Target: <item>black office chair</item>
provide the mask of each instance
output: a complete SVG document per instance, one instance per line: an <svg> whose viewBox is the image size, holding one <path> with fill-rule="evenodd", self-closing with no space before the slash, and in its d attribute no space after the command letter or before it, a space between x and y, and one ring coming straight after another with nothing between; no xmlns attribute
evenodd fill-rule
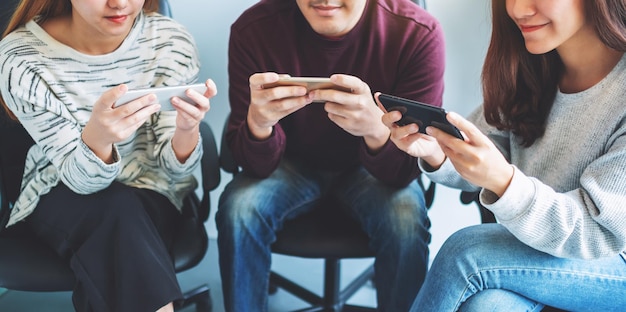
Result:
<svg viewBox="0 0 626 312"><path fill-rule="evenodd" d="M330 197L322 200L315 209L286 222L281 231L277 233L277 238L271 247L273 253L304 258L324 259L324 275L323 292L321 296L275 272L270 272L270 287L269 292L273 293L279 288L283 289L311 305L311 307L300 311L376 311L375 308L357 306L347 304L348 300L362 287L375 276L373 264L369 266L346 286L342 289L340 285L340 260L345 259L372 258L376 255L369 247L369 238L356 221L343 214L337 212L345 210L338 207L339 203L334 198ZM220 147L220 163L223 170L234 175L238 174L240 170L225 139L227 121L224 125ZM435 189L431 186L427 201L430 207Z"/></svg>
<svg viewBox="0 0 626 312"><path fill-rule="evenodd" d="M34 142L20 124L8 118L4 110L0 108L0 229L0 251L0 287L13 290L41 292L56 291L71 291L75 282L73 274L68 265L47 246L38 241L23 226L17 225L4 229L10 212L10 208L19 193L26 153ZM177 236L170 252L175 264L176 272L181 272L192 268L202 261L208 248L208 238L204 224L208 218L210 206L210 192L218 186L220 181L220 171L215 137L209 125L203 122L200 128L203 141L204 154L201 163L202 185L202 200L194 192L184 199L183 213L186 217L185 222ZM194 304L198 312L211 312L212 306L209 287L205 284L184 293L184 303L176 308L180 309ZM19 0L3 0L0 4L0 14L11 16ZM160 0L161 8L170 9L166 0ZM3 17L2 22L9 20ZM164 12L169 14L169 10Z"/></svg>
<svg viewBox="0 0 626 312"><path fill-rule="evenodd" d="M42 243L20 224L2 230L0 237L0 287L13 290L41 292L56 291L71 291L75 283L73 274L68 265L50 248ZM170 252L175 264L176 271L181 272L195 267L204 257L208 248L208 239L204 224L207 218L210 205L210 191L216 188L220 180L217 149L212 129L204 122L201 127L204 152L202 163L202 201L193 193L185 199L183 213L186 217ZM0 226L4 227L8 218L10 207L18 195L24 166L25 156L33 141L20 124L9 120L2 108L0 112L0 172ZM210 288L206 284L186 292L184 303L176 308L182 308L195 304L197 312L211 312Z"/></svg>

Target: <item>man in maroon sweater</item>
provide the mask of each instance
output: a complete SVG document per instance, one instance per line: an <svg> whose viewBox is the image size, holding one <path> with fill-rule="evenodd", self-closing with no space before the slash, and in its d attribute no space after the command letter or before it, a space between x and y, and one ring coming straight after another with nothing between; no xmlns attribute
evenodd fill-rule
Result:
<svg viewBox="0 0 626 312"><path fill-rule="evenodd" d="M221 196L216 221L225 306L228 311L267 311L267 294L272 244L284 221L310 210L321 196L331 194L344 203L348 214L358 220L371 239L371 249L376 252L375 279L379 309L386 311L407 311L424 278L428 263L429 223L422 189L416 180L419 174L417 160L398 149L389 139L389 130L381 121L382 112L373 101L372 92L379 91L441 106L443 93L444 41L442 30L436 19L409 0L264 0L247 9L232 26L229 47L229 91L231 111L226 138L236 160L243 170L228 185ZM298 86L266 87L279 79L279 74L314 77L330 77L334 83L352 91L348 92L329 89L310 91Z"/></svg>

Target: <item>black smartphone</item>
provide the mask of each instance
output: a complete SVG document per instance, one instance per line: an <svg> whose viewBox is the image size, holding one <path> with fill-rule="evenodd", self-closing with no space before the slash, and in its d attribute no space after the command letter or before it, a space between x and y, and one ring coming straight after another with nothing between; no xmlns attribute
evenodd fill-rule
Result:
<svg viewBox="0 0 626 312"><path fill-rule="evenodd" d="M400 111L402 114L402 118L396 123L402 126L415 123L419 126L419 132L425 134L425 127L432 126L442 130L451 135L463 140L461 132L446 119L446 111L442 108L416 101L391 95L381 93L378 98L387 111Z"/></svg>

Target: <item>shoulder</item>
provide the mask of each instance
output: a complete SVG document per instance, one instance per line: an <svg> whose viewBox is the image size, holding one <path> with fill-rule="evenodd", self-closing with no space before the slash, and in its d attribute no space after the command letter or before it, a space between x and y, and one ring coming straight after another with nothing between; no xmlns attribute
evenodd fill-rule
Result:
<svg viewBox="0 0 626 312"><path fill-rule="evenodd" d="M429 31L433 31L441 28L438 20L432 15L424 9L413 2L408 0L378 0L373 1L376 5L374 10L376 15L380 18L407 26L424 28Z"/></svg>
<svg viewBox="0 0 626 312"><path fill-rule="evenodd" d="M0 60L5 59L11 55L12 56L16 54L25 54L19 51L29 50L33 50L35 46L40 46L44 44L38 37L34 35L31 31L27 30L25 26L23 26L10 33L0 41Z"/></svg>
<svg viewBox="0 0 626 312"><path fill-rule="evenodd" d="M20 27L6 36L0 42L0 76L9 78L1 82L4 84L10 79L15 79L17 71L21 77L26 73L34 74L38 67L42 72L46 67L40 67L46 59L41 57L41 49L47 49L47 44L25 27Z"/></svg>
<svg viewBox="0 0 626 312"><path fill-rule="evenodd" d="M183 25L171 18L157 13L149 13L144 16L142 24L142 33L151 39L166 42L173 41L185 41L193 44L194 40L187 28Z"/></svg>

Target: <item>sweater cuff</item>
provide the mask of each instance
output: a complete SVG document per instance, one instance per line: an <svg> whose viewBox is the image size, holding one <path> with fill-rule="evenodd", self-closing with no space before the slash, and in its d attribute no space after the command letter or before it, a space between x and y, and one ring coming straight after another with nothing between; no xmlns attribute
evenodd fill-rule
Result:
<svg viewBox="0 0 626 312"><path fill-rule="evenodd" d="M528 177L515 166L514 166L514 173L510 184L502 196L503 197L499 197L494 193L485 189L481 190L480 197L481 204L494 213L498 220L503 221L511 220L516 218L525 212L530 207L535 197L536 191L535 185L529 177Z"/></svg>

